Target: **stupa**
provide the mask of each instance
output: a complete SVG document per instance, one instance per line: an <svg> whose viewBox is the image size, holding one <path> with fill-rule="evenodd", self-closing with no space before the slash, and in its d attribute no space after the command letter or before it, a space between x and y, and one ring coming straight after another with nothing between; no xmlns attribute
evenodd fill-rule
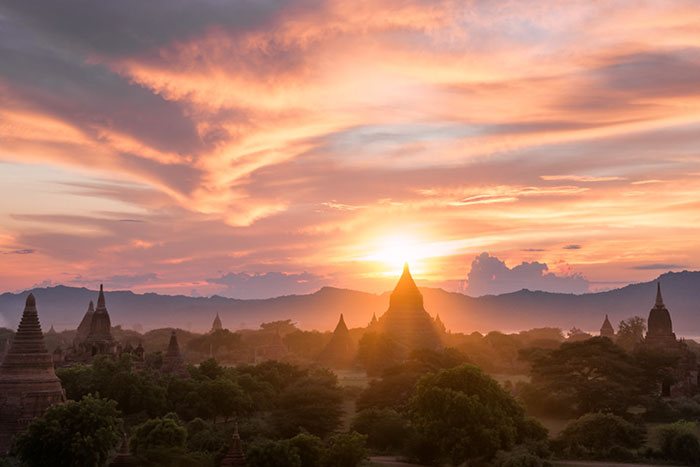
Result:
<svg viewBox="0 0 700 467"><path fill-rule="evenodd" d="M24 431L34 418L42 416L49 406L65 401L65 395L60 382L54 371L53 360L46 347L38 316L34 295L29 293L18 329L7 353L0 367L0 454L5 455L11 450L13 436Z"/></svg>
<svg viewBox="0 0 700 467"><path fill-rule="evenodd" d="M605 337L607 337L613 340L615 339L615 332L613 327L610 322L607 314L606 313L605 318L600 330L600 336Z"/></svg>
<svg viewBox="0 0 700 467"><path fill-rule="evenodd" d="M408 264L405 264L402 274L390 297L389 309L379 318L376 327L378 331L386 334L391 338L406 352L415 349L423 348L435 350L441 348L441 339L433 320L424 308L423 298L410 273Z"/></svg>
<svg viewBox="0 0 700 467"><path fill-rule="evenodd" d="M219 330L223 329L221 320L219 316L218 311L212 323L212 327L209 333L213 333Z"/></svg>
<svg viewBox="0 0 700 467"><path fill-rule="evenodd" d="M169 374L175 374L186 377L187 373L185 366L183 357L180 352L176 333L173 329L170 339L167 351L163 359L161 370L162 373Z"/></svg>
<svg viewBox="0 0 700 467"><path fill-rule="evenodd" d="M331 339L319 355L318 361L323 365L333 368L343 368L351 365L356 355L356 347L351 337L348 329L344 320L342 312Z"/></svg>
<svg viewBox="0 0 700 467"><path fill-rule="evenodd" d="M238 431L238 427L236 423L229 450L222 460L220 464L221 467L243 467L247 465L242 447L242 443Z"/></svg>

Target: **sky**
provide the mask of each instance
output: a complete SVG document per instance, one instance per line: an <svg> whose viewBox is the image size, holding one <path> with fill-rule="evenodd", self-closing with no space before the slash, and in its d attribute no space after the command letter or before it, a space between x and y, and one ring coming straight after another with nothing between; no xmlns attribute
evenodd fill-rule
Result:
<svg viewBox="0 0 700 467"><path fill-rule="evenodd" d="M44 1L2 3L0 16L0 292L59 284L175 294L257 298L314 291L325 285L377 292L391 288L406 260L419 284L479 295L526 288L579 293L607 289L654 278L667 270L700 269L700 5L697 0L465 1L370 0L286 1L259 0L186 2L169 0L104 2Z"/></svg>

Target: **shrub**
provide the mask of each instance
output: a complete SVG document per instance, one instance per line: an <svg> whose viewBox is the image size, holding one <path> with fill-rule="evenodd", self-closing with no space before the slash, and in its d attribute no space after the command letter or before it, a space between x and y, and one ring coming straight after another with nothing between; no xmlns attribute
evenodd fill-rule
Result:
<svg viewBox="0 0 700 467"><path fill-rule="evenodd" d="M402 448L408 433L408 427L407 422L399 413L392 409L366 409L359 412L355 418L352 425L352 429L357 432L368 436L367 442L370 447L384 451L391 449L398 449Z"/></svg>
<svg viewBox="0 0 700 467"><path fill-rule="evenodd" d="M694 465L700 463L700 441L697 435L696 423L680 421L678 422L658 427L656 431L659 441L661 454L667 459Z"/></svg>
<svg viewBox="0 0 700 467"><path fill-rule="evenodd" d="M569 423L556 440L555 445L567 454L579 456L589 454L595 457L609 457L612 449L616 449L615 453L620 456L622 452L620 448L628 450L641 447L645 439L645 429L631 423L616 415L599 413L589 413Z"/></svg>

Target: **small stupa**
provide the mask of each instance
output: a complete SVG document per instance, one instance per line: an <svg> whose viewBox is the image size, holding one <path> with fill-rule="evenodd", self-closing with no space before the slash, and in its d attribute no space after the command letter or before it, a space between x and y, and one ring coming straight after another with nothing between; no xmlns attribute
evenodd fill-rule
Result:
<svg viewBox="0 0 700 467"><path fill-rule="evenodd" d="M615 332L613 327L609 320L608 316L606 313L605 318L600 330L600 336L603 337L607 337L614 340L615 336Z"/></svg>
<svg viewBox="0 0 700 467"><path fill-rule="evenodd" d="M219 316L218 312L217 312L212 324L212 329L211 327L210 333L213 333L219 330L223 330L222 323L222 322Z"/></svg>
<svg viewBox="0 0 700 467"><path fill-rule="evenodd" d="M331 339L319 355L318 360L320 364L333 368L343 368L351 365L356 355L356 347L351 337L345 322L342 312Z"/></svg>
<svg viewBox="0 0 700 467"><path fill-rule="evenodd" d="M161 370L162 373L169 374L177 374L181 376L186 376L187 372L185 366L183 357L179 349L179 345L177 339L176 330L173 329L171 335L167 351L163 359Z"/></svg>
<svg viewBox="0 0 700 467"><path fill-rule="evenodd" d="M238 432L238 427L236 423L229 450L222 460L220 464L221 467L243 467L247 465L242 447L242 442Z"/></svg>
<svg viewBox="0 0 700 467"><path fill-rule="evenodd" d="M38 316L34 295L29 293L16 334L0 367L0 455L6 455L12 447L12 436L25 431L32 420L43 415L49 406L65 401L65 395L60 382L54 371L53 358L46 347Z"/></svg>

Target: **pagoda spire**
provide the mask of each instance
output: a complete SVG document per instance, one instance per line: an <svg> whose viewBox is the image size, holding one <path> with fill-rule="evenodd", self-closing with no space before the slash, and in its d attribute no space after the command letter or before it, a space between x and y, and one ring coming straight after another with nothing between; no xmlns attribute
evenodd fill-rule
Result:
<svg viewBox="0 0 700 467"><path fill-rule="evenodd" d="M661 292L660 286L660 282L657 282L657 292L655 305L658 306L663 307L664 305Z"/></svg>
<svg viewBox="0 0 700 467"><path fill-rule="evenodd" d="M98 297L97 306L96 312L105 311L106 313L106 303L103 288L103 284L100 284L100 289Z"/></svg>
<svg viewBox="0 0 700 467"><path fill-rule="evenodd" d="M46 347L39 320L34 296L30 293L27 298L23 314L14 338L0 369L0 376L11 373L36 376L37 372L56 380L52 358Z"/></svg>

